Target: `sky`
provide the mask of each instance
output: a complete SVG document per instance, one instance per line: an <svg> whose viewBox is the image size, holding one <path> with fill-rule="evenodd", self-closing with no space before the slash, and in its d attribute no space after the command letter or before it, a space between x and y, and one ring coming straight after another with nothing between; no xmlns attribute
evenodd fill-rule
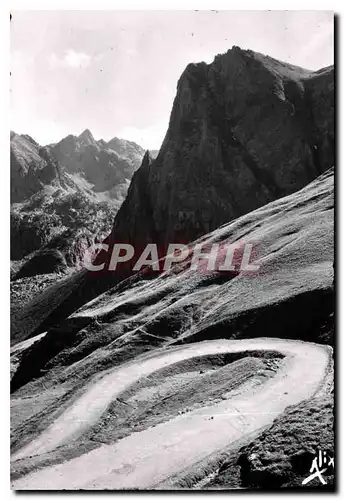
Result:
<svg viewBox="0 0 344 500"><path fill-rule="evenodd" d="M296 65L315 70L333 64L333 13L325 11L70 11L12 11L11 34L11 130L30 135L42 145L58 141L69 134L79 135L86 128L90 129L96 139L108 140L115 136L135 141L146 149L159 149L167 129L178 79L188 63L204 61L210 63L216 54L224 53L234 45L260 52Z"/></svg>

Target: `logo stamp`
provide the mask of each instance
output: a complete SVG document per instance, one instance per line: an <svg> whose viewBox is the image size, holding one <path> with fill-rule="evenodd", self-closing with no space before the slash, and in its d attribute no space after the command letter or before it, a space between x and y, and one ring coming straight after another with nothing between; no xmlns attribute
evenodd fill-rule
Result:
<svg viewBox="0 0 344 500"><path fill-rule="evenodd" d="M319 450L318 455L315 456L313 460L309 471L310 475L302 481L302 485L305 485L311 482L315 479L318 478L323 485L326 485L327 483L323 476L326 471L332 467L334 470L334 457L329 455L328 456L326 451Z"/></svg>

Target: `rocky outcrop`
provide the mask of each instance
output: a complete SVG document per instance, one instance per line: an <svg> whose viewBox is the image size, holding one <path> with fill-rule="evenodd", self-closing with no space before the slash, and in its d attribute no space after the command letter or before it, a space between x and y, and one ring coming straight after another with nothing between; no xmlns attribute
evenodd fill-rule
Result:
<svg viewBox="0 0 344 500"><path fill-rule="evenodd" d="M217 56L212 64L189 64L179 80L168 130L159 154L154 161L146 154L140 169L134 176L126 199L116 217L112 237L118 241L128 241L140 246L152 240L161 244L169 242L187 242L220 226L273 200L297 191L334 164L334 68L313 72L278 61L267 56L234 47L225 54Z"/></svg>

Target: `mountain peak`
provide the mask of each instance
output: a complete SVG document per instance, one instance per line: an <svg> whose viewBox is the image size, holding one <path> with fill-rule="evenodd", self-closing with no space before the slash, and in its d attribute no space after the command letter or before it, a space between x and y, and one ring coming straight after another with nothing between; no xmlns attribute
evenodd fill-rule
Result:
<svg viewBox="0 0 344 500"><path fill-rule="evenodd" d="M92 144L96 141L95 140L90 130L89 129L85 129L78 137L78 138L87 144Z"/></svg>
<svg viewBox="0 0 344 500"><path fill-rule="evenodd" d="M146 150L142 161L142 165L149 164L153 161L153 157L150 151L148 150Z"/></svg>

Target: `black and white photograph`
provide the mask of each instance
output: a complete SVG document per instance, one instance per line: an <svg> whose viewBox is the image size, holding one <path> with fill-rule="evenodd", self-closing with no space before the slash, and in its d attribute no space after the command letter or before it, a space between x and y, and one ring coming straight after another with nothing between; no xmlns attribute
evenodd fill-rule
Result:
<svg viewBox="0 0 344 500"><path fill-rule="evenodd" d="M96 10L10 10L8 17L10 37L10 128L7 143L10 148L10 288L10 488L15 491L221 491L336 492L335 385L335 202L336 118L335 39L338 25L336 12L328 10L163 10Z"/></svg>

